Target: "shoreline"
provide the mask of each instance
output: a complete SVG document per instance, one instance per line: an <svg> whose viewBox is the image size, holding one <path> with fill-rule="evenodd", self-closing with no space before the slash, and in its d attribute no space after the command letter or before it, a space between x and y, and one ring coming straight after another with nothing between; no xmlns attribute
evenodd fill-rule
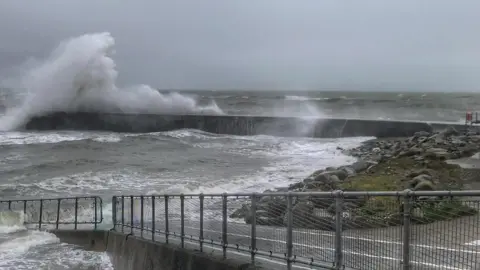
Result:
<svg viewBox="0 0 480 270"><path fill-rule="evenodd" d="M448 127L444 130L439 132L420 131L409 137L382 138L365 141L358 147L350 149L338 148L345 154L355 157L357 161L351 164L317 170L302 180L275 191L268 190L263 193L273 193L281 191L308 192L341 190L346 191L402 191L406 189L417 191L452 190L470 189L469 185L477 180L478 169L463 168L451 161L467 159L480 151L480 135L474 132L462 134L453 127ZM395 226L402 223L402 215L403 203L393 198L359 198L348 199L343 203L344 229L363 229ZM478 210L457 199L446 200L433 197L421 197L422 202L414 204L411 217L414 224L424 224L478 214ZM297 198L293 206L294 220L301 219L308 221L295 224L293 227L324 230L334 230L335 206L333 199L308 198L304 199ZM287 205L285 197L280 196L261 197L257 204L256 220L260 225L275 226L285 226ZM243 218L247 225L252 220L249 203L245 203L229 217L234 218Z"/></svg>

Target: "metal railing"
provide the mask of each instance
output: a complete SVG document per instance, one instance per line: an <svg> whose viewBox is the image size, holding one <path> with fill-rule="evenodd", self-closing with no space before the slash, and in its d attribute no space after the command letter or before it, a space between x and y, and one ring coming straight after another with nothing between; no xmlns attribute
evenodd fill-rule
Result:
<svg viewBox="0 0 480 270"><path fill-rule="evenodd" d="M250 257L252 263L263 258L284 261L288 269L297 264L330 269L436 269L473 269L479 258L480 250L473 245L480 237L479 225L480 191L407 191L398 192L327 192L305 193L223 194L172 194L156 196L114 196L112 202L112 217L115 230L161 242L178 244L182 247L221 252L226 257L240 254Z"/></svg>
<svg viewBox="0 0 480 270"><path fill-rule="evenodd" d="M40 199L28 199L0 200L0 224L17 225L24 225L30 229L59 229L61 224L62 229L69 227L76 229L80 226L89 225L96 229L99 224L103 222L103 200L99 197L91 196L85 197L71 197Z"/></svg>

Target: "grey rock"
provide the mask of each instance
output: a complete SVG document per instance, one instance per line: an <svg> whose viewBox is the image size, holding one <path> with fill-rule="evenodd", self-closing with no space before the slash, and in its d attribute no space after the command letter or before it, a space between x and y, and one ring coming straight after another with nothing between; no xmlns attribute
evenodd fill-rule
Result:
<svg viewBox="0 0 480 270"><path fill-rule="evenodd" d="M292 184L287 188L290 190L299 190L304 188L305 184L301 182L296 183Z"/></svg>
<svg viewBox="0 0 480 270"><path fill-rule="evenodd" d="M447 150L443 148L430 148L426 150L426 157L437 159L447 159L449 158L449 154Z"/></svg>
<svg viewBox="0 0 480 270"><path fill-rule="evenodd" d="M414 133L414 137L426 137L430 136L430 133L426 131L419 131Z"/></svg>
<svg viewBox="0 0 480 270"><path fill-rule="evenodd" d="M267 211L268 215L272 217L282 216L285 211L286 211L287 207L287 198L284 196L266 196L261 199L257 204L257 210L263 210Z"/></svg>
<svg viewBox="0 0 480 270"><path fill-rule="evenodd" d="M347 175L347 177L355 176L356 174L356 172L352 167L348 166L344 166L340 168L342 169L340 170L343 170Z"/></svg>
<svg viewBox="0 0 480 270"><path fill-rule="evenodd" d="M407 150L403 151L398 155L401 156L412 156L417 155L423 153L423 149L419 148L420 147L413 146Z"/></svg>
<svg viewBox="0 0 480 270"><path fill-rule="evenodd" d="M460 134L454 127L450 126L449 125L446 129L439 133L440 134L441 134L446 137L452 136L456 136Z"/></svg>
<svg viewBox="0 0 480 270"><path fill-rule="evenodd" d="M356 173L362 172L363 171L367 169L369 165L366 161L362 160L359 160L349 166L354 169Z"/></svg>
<svg viewBox="0 0 480 270"><path fill-rule="evenodd" d="M479 149L479 147L477 145L473 144L469 145L467 145L463 147L459 147L458 149L460 153L460 157L469 157L475 154Z"/></svg>
<svg viewBox="0 0 480 270"><path fill-rule="evenodd" d="M435 190L435 185L434 187L432 176L431 176L427 174L421 174L417 176L416 176L409 182L408 187L409 189L417 191L430 191Z"/></svg>
<svg viewBox="0 0 480 270"><path fill-rule="evenodd" d="M339 178L335 175L328 174L330 173L328 172L324 172L316 177L313 181L308 180L310 181L305 182L306 188L310 190L312 189L316 190L325 191L330 191L335 190L337 189L340 182Z"/></svg>
<svg viewBox="0 0 480 270"><path fill-rule="evenodd" d="M313 196L309 198L310 202L312 202L315 209L326 209L333 203L334 199L332 198L325 198L313 197Z"/></svg>
<svg viewBox="0 0 480 270"><path fill-rule="evenodd" d="M241 208L235 210L229 217L232 218L242 218L246 217L249 212L251 208L249 204L242 204Z"/></svg>
<svg viewBox="0 0 480 270"><path fill-rule="evenodd" d="M342 170L333 170L335 171L331 171L328 173L332 176L335 176L341 181L345 180L348 176L348 173L346 171Z"/></svg>
<svg viewBox="0 0 480 270"><path fill-rule="evenodd" d="M417 176L412 179L414 181L420 182L421 181L431 181L432 179L432 177L430 175L426 174L421 174Z"/></svg>

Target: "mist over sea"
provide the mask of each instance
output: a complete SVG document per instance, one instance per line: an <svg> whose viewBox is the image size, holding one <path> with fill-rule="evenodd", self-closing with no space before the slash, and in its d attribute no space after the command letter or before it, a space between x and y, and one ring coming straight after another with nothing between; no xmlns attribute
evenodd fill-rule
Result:
<svg viewBox="0 0 480 270"><path fill-rule="evenodd" d="M314 91L288 90L281 91L249 90L201 90L185 90L180 93L194 96L202 103L207 103L212 99L224 113L235 115L305 116L316 116L330 118L352 118L394 120L430 121L451 122L464 122L466 111L480 111L480 93L471 92L467 93L455 92L448 93L434 92L396 91L324 91L320 90Z"/></svg>

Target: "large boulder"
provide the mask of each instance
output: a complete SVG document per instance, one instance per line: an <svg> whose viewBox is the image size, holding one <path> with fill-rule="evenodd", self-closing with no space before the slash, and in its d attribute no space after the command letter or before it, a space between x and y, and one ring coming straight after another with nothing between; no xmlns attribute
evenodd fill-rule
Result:
<svg viewBox="0 0 480 270"><path fill-rule="evenodd" d="M371 164L363 160L359 160L349 166L354 169L356 173L359 173L366 170Z"/></svg>
<svg viewBox="0 0 480 270"><path fill-rule="evenodd" d="M430 132L424 131L417 131L419 132L415 132L414 135L415 138L425 137L429 137L431 134Z"/></svg>
<svg viewBox="0 0 480 270"><path fill-rule="evenodd" d="M435 148L431 147L433 148L428 148L425 152L425 157L436 160L444 160L449 158L450 157L449 153L446 149L442 148Z"/></svg>
<svg viewBox="0 0 480 270"><path fill-rule="evenodd" d="M356 174L356 173L355 169L350 166L343 166L338 168L343 171L347 174L347 178L353 176L357 175Z"/></svg>
<svg viewBox="0 0 480 270"><path fill-rule="evenodd" d="M407 188L416 191L431 191L435 190L435 187L432 176L428 174L419 174L411 179L408 184Z"/></svg>
<svg viewBox="0 0 480 270"><path fill-rule="evenodd" d="M282 226L283 217L286 211L287 207L287 201L285 196L264 196L259 199L256 203L256 215L257 223L261 225ZM253 218L251 210L251 203L244 203L241 207L233 212L230 216L230 218L243 218L247 224L251 224Z"/></svg>
<svg viewBox="0 0 480 270"><path fill-rule="evenodd" d="M304 180L304 182L306 189L312 190L312 189L320 191L328 191L337 190L339 186L340 182L340 179L335 175L330 174L330 172L323 172L312 179L312 178L308 178Z"/></svg>

